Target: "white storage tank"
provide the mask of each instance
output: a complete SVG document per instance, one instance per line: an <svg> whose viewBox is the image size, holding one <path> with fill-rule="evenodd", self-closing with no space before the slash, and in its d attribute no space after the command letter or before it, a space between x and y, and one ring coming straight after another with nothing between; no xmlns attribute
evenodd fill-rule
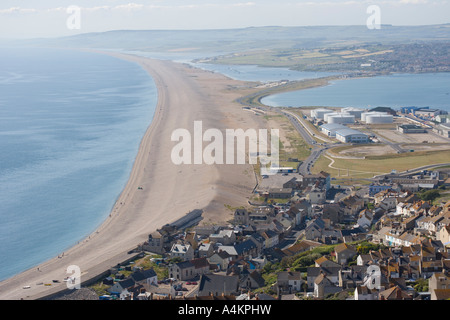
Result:
<svg viewBox="0 0 450 320"><path fill-rule="evenodd" d="M366 118L366 123L369 124L384 124L393 123L393 115L387 114L376 114L374 115L367 115Z"/></svg>
<svg viewBox="0 0 450 320"><path fill-rule="evenodd" d="M351 124L355 122L355 116L350 114L337 114L339 115L328 116L328 121L326 121L330 124Z"/></svg>
<svg viewBox="0 0 450 320"><path fill-rule="evenodd" d="M324 116L324 121L326 122L330 121L329 120L328 121L329 117L337 115L341 115L341 113L333 112L331 113L326 113Z"/></svg>
<svg viewBox="0 0 450 320"><path fill-rule="evenodd" d="M322 108L320 109L315 109L311 110L311 118L316 119L324 120L324 117L326 114L333 113L335 112L332 110Z"/></svg>
<svg viewBox="0 0 450 320"><path fill-rule="evenodd" d="M378 115L376 114L383 115L387 115L387 113L385 112L376 112L370 111L368 112L363 112L361 115L361 119L362 121L366 121L366 117L372 115Z"/></svg>
<svg viewBox="0 0 450 320"><path fill-rule="evenodd" d="M355 116L355 119L361 119L361 116L364 111L365 113L365 110L357 108L352 107L342 108L342 113L347 113Z"/></svg>

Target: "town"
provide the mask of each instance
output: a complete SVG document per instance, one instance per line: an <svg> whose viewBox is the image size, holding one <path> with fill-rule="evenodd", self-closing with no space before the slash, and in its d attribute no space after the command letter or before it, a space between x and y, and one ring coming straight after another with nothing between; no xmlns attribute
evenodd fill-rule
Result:
<svg viewBox="0 0 450 320"><path fill-rule="evenodd" d="M85 299L116 300L317 300L444 300L450 298L450 202L435 204L428 198L430 191L448 188L450 169L442 169L399 178L394 174L379 177L380 181L357 191L342 190L331 185L330 175L326 173L303 175L296 173L280 174L276 176L281 185L261 193L264 200L260 203L250 203L248 207L235 208L233 218L227 224L201 224L203 210L194 210L176 222L163 226L148 236L148 240L136 248L137 258L109 270L109 274L98 282L61 298L69 299L72 294ZM424 192L410 191L412 185L423 184L427 179L435 188ZM367 270L375 268L379 271L375 282Z"/></svg>
<svg viewBox="0 0 450 320"><path fill-rule="evenodd" d="M350 169L331 173L317 170L319 154L344 146L350 149L379 148L383 143L395 153L409 155L414 153L405 147L411 141L419 139L413 148L434 147L426 141L437 141L436 146L441 148L448 138L448 132L437 131L446 127L447 113L441 110L409 107L396 112L388 108L365 110L353 108L272 109L267 107L243 108L244 112L255 110L255 116L268 116L272 114L283 114L294 126L311 151L307 159L288 159L271 168L272 174L265 175L263 166L259 167L258 182L249 201L238 208L229 207L230 219L224 223L203 220L201 209L193 210L177 221L160 227L132 252L134 258L108 270L103 278L69 294L63 295L60 299L138 300L273 300L450 300L450 202L447 196L450 185L450 168L449 164L428 165L401 172L393 170L388 173L375 175L371 171L361 184L349 175ZM356 158L334 154L336 158ZM285 164L297 164L291 168Z"/></svg>

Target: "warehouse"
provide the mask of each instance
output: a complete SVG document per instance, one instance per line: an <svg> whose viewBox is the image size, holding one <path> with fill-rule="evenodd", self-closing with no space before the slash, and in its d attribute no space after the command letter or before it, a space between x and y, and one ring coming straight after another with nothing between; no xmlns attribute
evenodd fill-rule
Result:
<svg viewBox="0 0 450 320"><path fill-rule="evenodd" d="M334 137L336 136L336 132L337 130L346 129L347 127L341 124L336 123L334 124L325 124L321 126L320 125L321 132L330 137Z"/></svg>
<svg viewBox="0 0 450 320"><path fill-rule="evenodd" d="M353 129L347 128L345 129L337 130L336 133L336 139L344 143L368 143L369 141L369 137L365 134L359 131Z"/></svg>
<svg viewBox="0 0 450 320"><path fill-rule="evenodd" d="M415 110L414 115L421 117L429 118L433 118L441 114L446 114L446 112L444 112L438 109L422 108L421 109Z"/></svg>
<svg viewBox="0 0 450 320"><path fill-rule="evenodd" d="M350 114L340 113L342 114L332 115L328 115L327 120L328 123L331 124L351 124L355 122L355 116Z"/></svg>
<svg viewBox="0 0 450 320"><path fill-rule="evenodd" d="M434 128L433 131L437 133L442 136L447 137L445 138L450 138L450 123L445 123L447 124L441 124Z"/></svg>
<svg viewBox="0 0 450 320"><path fill-rule="evenodd" d="M405 134L414 133L425 133L427 132L426 129L420 126L411 124L406 124L404 125L399 125L397 128L398 131Z"/></svg>
<svg viewBox="0 0 450 320"><path fill-rule="evenodd" d="M439 115L437 116L436 116L435 120L439 123L450 123L450 116L448 115Z"/></svg>

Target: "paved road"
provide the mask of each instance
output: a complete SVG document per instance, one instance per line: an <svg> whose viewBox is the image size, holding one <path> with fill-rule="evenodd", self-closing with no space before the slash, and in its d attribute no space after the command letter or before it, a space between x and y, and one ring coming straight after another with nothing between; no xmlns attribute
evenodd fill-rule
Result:
<svg viewBox="0 0 450 320"><path fill-rule="evenodd" d="M442 163L440 164L436 164L428 165L412 169L408 170L403 172L397 173L397 176L407 176L411 174L421 172L421 171L430 169L438 167L446 166L450 166L450 163ZM376 179L384 176L386 175L379 175L372 178Z"/></svg>
<svg viewBox="0 0 450 320"><path fill-rule="evenodd" d="M394 143L386 139L370 130L368 126L366 126L366 130L376 137L383 143L389 146L395 151L398 153L403 153L408 152L400 146L403 143Z"/></svg>
<svg viewBox="0 0 450 320"><path fill-rule="evenodd" d="M299 133L307 144L311 146L311 153L309 157L302 163L299 169L299 173L303 175L311 174L311 168L313 168L315 162L320 158L321 154L331 146L331 141L325 138L317 136L310 130L304 121L306 121L299 116L289 111L281 109L274 109L278 112L286 116L290 120L294 127ZM325 142L323 143L319 143L319 145L315 139L316 138Z"/></svg>

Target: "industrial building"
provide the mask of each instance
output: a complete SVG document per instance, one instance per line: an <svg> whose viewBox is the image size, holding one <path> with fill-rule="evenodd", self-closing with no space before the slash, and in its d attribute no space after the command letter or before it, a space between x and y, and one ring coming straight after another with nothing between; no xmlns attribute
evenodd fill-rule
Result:
<svg viewBox="0 0 450 320"><path fill-rule="evenodd" d="M336 131L339 130L343 129L347 129L347 127L341 124L335 123L333 124L325 124L321 126L320 125L321 132L322 132L329 137L335 137L336 135Z"/></svg>
<svg viewBox="0 0 450 320"><path fill-rule="evenodd" d="M321 108L319 109L315 109L311 110L311 118L320 120L324 120L324 118L325 114L334 113L335 113L335 111L327 109Z"/></svg>
<svg viewBox="0 0 450 320"><path fill-rule="evenodd" d="M357 130L347 128L345 129L337 130L336 133L336 139L344 143L368 143L369 141L369 136Z"/></svg>
<svg viewBox="0 0 450 320"><path fill-rule="evenodd" d="M435 120L439 123L450 123L450 115L446 114L448 115L440 115L436 116Z"/></svg>
<svg viewBox="0 0 450 320"><path fill-rule="evenodd" d="M437 116L442 114L446 114L447 112L437 109L429 109L431 108L424 109L420 108L422 109L415 110L414 115L421 117L428 118L433 118Z"/></svg>
<svg viewBox="0 0 450 320"><path fill-rule="evenodd" d="M411 124L404 124L406 125L401 125L397 126L397 130L402 133L406 134L413 133L425 133L427 132L426 129L420 126Z"/></svg>
<svg viewBox="0 0 450 320"><path fill-rule="evenodd" d="M334 115L327 115L327 123L332 124L351 124L355 122L355 116L350 114L342 113Z"/></svg>
<svg viewBox="0 0 450 320"><path fill-rule="evenodd" d="M417 107L410 106L408 107L402 107L400 108L400 112L406 114L413 114L416 110L421 109L426 109L430 107L421 108Z"/></svg>
<svg viewBox="0 0 450 320"><path fill-rule="evenodd" d="M433 131L444 137L449 138L450 138L450 123L444 123L446 124L441 124L434 128Z"/></svg>

